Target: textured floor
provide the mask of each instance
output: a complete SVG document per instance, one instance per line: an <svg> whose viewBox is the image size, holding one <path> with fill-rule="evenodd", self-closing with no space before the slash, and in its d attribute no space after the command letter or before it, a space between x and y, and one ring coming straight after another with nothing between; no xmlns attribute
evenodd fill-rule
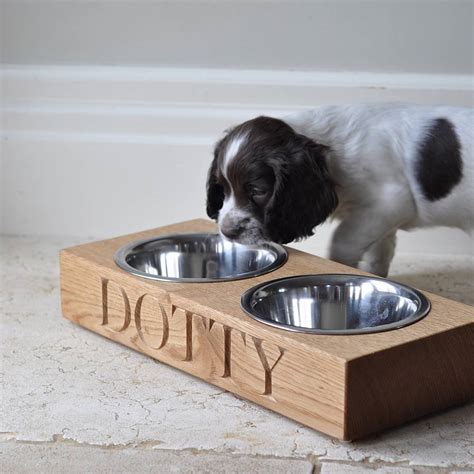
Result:
<svg viewBox="0 0 474 474"><path fill-rule="evenodd" d="M307 428L73 325L61 317L58 286L58 249L77 243L72 240L4 237L1 241L1 288L0 295L2 370L2 409L0 427L0 472L29 472L190 472L347 473L376 472L399 473L422 472L474 472L474 405L470 404L428 417L361 442L351 443L338 442ZM474 306L473 260L459 257L425 257L416 258L396 257L390 276L401 281Z"/></svg>

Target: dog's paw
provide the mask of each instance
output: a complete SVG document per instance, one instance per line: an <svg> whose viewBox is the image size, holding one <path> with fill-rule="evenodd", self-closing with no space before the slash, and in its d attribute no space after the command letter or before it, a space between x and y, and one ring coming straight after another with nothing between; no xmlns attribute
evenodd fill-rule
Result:
<svg viewBox="0 0 474 474"><path fill-rule="evenodd" d="M361 261L358 265L358 269L370 273L374 274L381 277L387 277L388 273L387 262L375 262Z"/></svg>

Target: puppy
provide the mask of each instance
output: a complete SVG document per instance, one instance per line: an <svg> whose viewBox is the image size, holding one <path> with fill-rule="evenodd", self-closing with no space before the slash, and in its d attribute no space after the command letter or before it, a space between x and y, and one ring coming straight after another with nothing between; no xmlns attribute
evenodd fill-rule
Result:
<svg viewBox="0 0 474 474"><path fill-rule="evenodd" d="M474 113L472 109L415 106L396 104L375 104L370 105L324 106L282 118L257 117L231 129L216 145L207 183L207 214L218 222L221 233L230 239L246 244L257 244L263 241L286 243L312 235L315 227L331 215L340 221L331 241L330 259L386 277L395 249L396 230L432 226L449 226L469 230L473 228L474 186L473 133L474 127Z"/></svg>

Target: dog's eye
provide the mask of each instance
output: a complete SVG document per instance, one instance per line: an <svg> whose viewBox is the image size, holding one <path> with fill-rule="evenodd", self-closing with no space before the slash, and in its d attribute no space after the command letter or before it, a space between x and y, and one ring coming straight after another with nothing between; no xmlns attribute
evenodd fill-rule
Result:
<svg viewBox="0 0 474 474"><path fill-rule="evenodd" d="M268 194L268 191L263 189L256 188L252 188L249 193L252 201L257 204L263 204L267 198Z"/></svg>

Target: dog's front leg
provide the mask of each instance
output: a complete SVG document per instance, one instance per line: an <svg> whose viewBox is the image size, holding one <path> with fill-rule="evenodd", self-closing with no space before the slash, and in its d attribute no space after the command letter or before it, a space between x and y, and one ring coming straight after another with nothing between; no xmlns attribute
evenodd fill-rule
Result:
<svg viewBox="0 0 474 474"><path fill-rule="evenodd" d="M367 272L375 274L384 277L388 275L389 268L395 252L396 242L396 233L394 232L384 238L371 245L358 264L358 268Z"/></svg>
<svg viewBox="0 0 474 474"><path fill-rule="evenodd" d="M384 214L384 210L373 209L350 213L352 214L341 222L335 231L332 240L330 252L330 259L357 269L365 253L369 256L368 262L369 266L365 265L361 269L384 276L388 273L388 269L394 249L394 235L402 220L399 215L389 214Z"/></svg>

